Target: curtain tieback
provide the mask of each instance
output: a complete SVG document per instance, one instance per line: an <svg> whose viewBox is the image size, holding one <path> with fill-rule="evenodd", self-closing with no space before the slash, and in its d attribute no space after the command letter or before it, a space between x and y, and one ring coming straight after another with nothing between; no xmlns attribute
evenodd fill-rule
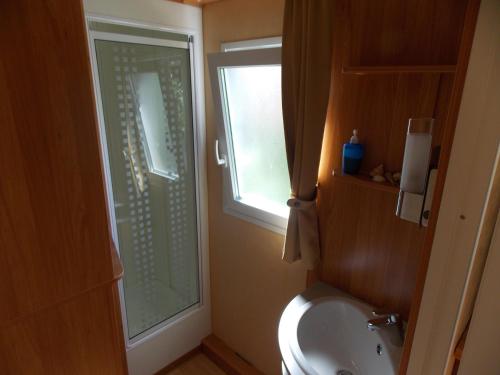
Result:
<svg viewBox="0 0 500 375"><path fill-rule="evenodd" d="M300 210L306 210L311 207L315 205L316 203L315 199L309 200L304 200L294 197L291 198L287 200L287 206L291 208L291 209Z"/></svg>

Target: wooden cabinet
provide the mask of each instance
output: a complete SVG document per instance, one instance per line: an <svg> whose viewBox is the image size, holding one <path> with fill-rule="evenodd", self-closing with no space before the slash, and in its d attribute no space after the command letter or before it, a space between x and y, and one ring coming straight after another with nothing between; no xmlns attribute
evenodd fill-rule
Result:
<svg viewBox="0 0 500 375"><path fill-rule="evenodd" d="M72 374L104 375L121 374L125 373L123 347L120 343L122 339L121 324L115 310L115 303L119 302L114 297L114 291L112 287L100 287L63 303L55 305L13 322L0 330L0 370L1 374L30 375L65 375Z"/></svg>
<svg viewBox="0 0 500 375"><path fill-rule="evenodd" d="M403 1L336 0L334 47L331 94L319 174L318 207L321 248L321 261L316 275L310 275L310 279L319 278L379 307L398 312L409 322L400 373L405 373L418 311L453 135L479 0ZM439 152L438 177L429 227L425 228L395 217L397 190L387 185L378 185L362 176L343 176L338 173L332 175L332 170L340 171L342 144L349 140L353 129L357 129L366 151L361 170L365 174L382 162L389 171L396 172L401 170L407 124L410 117L432 117L436 119L433 132L433 145Z"/></svg>
<svg viewBox="0 0 500 375"><path fill-rule="evenodd" d="M401 171L408 120L412 117L432 117L436 119L433 131L433 146L437 149L441 145L455 76L457 60L467 1L443 0L437 8L433 1L416 2L372 1L363 0L347 1L337 0L331 94L319 177L318 206L321 241L321 262L318 268L320 278L376 306L399 312L406 320L409 316L426 229L395 217L398 189L388 184L378 184L365 177L370 170L383 163L386 169L393 172ZM349 140L353 129L357 129L366 152L362 163L360 176L341 176L342 145Z"/></svg>
<svg viewBox="0 0 500 375"><path fill-rule="evenodd" d="M126 371L118 301L116 297L116 265L113 261L99 148L96 118L82 4L78 1L57 0L40 2L20 0L0 2L0 34L4 42L0 56L0 356L0 373L5 374L120 374Z"/></svg>

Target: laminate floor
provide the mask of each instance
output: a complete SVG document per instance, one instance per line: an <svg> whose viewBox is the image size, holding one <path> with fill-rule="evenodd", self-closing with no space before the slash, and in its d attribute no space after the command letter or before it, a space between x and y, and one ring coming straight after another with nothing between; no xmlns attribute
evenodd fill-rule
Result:
<svg viewBox="0 0 500 375"><path fill-rule="evenodd" d="M169 375L225 375L226 373L222 370L203 353L198 353L167 373Z"/></svg>

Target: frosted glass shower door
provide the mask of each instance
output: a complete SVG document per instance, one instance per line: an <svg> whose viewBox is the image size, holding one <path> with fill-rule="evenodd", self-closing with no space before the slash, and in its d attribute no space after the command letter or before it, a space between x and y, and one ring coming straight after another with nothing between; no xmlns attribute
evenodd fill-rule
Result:
<svg viewBox="0 0 500 375"><path fill-rule="evenodd" d="M129 339L138 338L181 312L198 303L200 299L195 161L191 86L190 49L126 41L104 40L94 37L94 46L97 65L111 187L115 226L115 232L124 269L123 290Z"/></svg>

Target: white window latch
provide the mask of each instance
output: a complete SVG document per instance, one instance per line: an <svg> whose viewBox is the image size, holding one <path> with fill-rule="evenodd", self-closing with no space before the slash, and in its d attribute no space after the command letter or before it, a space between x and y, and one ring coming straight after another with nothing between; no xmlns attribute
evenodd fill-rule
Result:
<svg viewBox="0 0 500 375"><path fill-rule="evenodd" d="M222 155L222 157L220 156L219 151L219 141L217 138L215 141L215 156L216 162L218 166L222 166L226 168L227 166L227 159L226 155Z"/></svg>

